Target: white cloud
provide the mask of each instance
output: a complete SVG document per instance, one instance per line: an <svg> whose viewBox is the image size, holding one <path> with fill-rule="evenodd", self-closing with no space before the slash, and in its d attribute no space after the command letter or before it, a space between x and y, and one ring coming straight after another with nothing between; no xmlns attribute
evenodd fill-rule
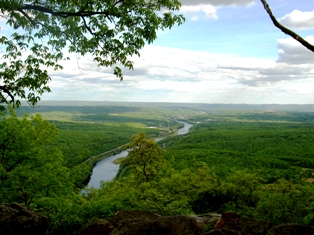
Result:
<svg viewBox="0 0 314 235"><path fill-rule="evenodd" d="M180 10L180 11L189 15L190 15L192 20L198 20L199 18L197 14L200 12L204 12L206 17L209 18L217 19L218 18L216 13L218 8L224 6L238 6L245 5L249 6L256 2L256 0L181 0L182 6Z"/></svg>
<svg viewBox="0 0 314 235"><path fill-rule="evenodd" d="M279 54L278 62L284 62L290 64L314 64L314 53L307 49L303 46L297 41L292 38L286 38L284 39L278 39L278 56ZM314 37L312 36L308 36L304 38L309 42L309 43L314 44Z"/></svg>
<svg viewBox="0 0 314 235"><path fill-rule="evenodd" d="M313 29L314 27L314 11L310 12L304 12L297 10L295 10L290 13L278 19L279 22L287 27L292 29L295 30L300 30Z"/></svg>
<svg viewBox="0 0 314 235"><path fill-rule="evenodd" d="M293 104L298 101L304 103L300 97L305 96L307 101L312 99L314 87L302 90L303 81L314 81L313 66L309 64L289 64L285 62L275 61L270 59L248 58L231 55L226 55L170 48L151 46L147 46L142 50L140 58L134 57L135 67L134 71L124 71L124 81L120 82L118 78L112 75L112 70L107 68L99 68L88 56L79 61L81 68L80 70L74 61L64 63L65 71L52 72L51 94L43 96L45 99L96 100L137 101L182 102L206 102L211 103L215 102L236 103L282 103L291 101L290 94L299 95ZM279 100L271 101L274 97Z"/></svg>
<svg viewBox="0 0 314 235"><path fill-rule="evenodd" d="M181 7L180 11L187 14L192 16L192 20L197 20L198 18L197 13L200 12L204 12L206 17L211 18L217 19L217 15L216 14L217 8L211 5L199 5L187 6L185 5Z"/></svg>
<svg viewBox="0 0 314 235"><path fill-rule="evenodd" d="M238 5L236 6L245 5L250 5L256 2L256 0L180 0L180 1L182 4L183 5L195 6L196 5L208 5L219 6L223 6Z"/></svg>

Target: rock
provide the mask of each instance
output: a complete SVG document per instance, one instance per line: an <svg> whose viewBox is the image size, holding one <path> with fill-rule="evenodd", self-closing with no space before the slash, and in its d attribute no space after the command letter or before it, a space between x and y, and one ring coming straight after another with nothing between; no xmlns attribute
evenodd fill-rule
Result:
<svg viewBox="0 0 314 235"><path fill-rule="evenodd" d="M240 233L240 232L227 229L215 229L201 235L243 235L243 233Z"/></svg>
<svg viewBox="0 0 314 235"><path fill-rule="evenodd" d="M115 215L113 219L113 222L115 222L123 220L143 219L145 220L148 219L157 219L162 217L163 215L162 213L158 212L153 212L134 210L126 210L124 211L118 211Z"/></svg>
<svg viewBox="0 0 314 235"><path fill-rule="evenodd" d="M252 218L244 217L240 216L235 213L230 213L226 212L228 213L223 213L221 217L217 223L214 228L217 229L221 229L221 228L239 232L241 234L262 235L267 234L268 230L272 228L272 224L271 223L267 221L259 220Z"/></svg>
<svg viewBox="0 0 314 235"><path fill-rule="evenodd" d="M93 224L87 227L81 234L84 235L95 235L110 234L112 231L114 227L112 225L109 220L103 219L99 219Z"/></svg>
<svg viewBox="0 0 314 235"><path fill-rule="evenodd" d="M201 229L199 228L195 218L187 216L179 215L181 216L162 216L162 214L157 212L135 211L120 211L113 219L107 220L98 220L96 224L91 225L84 230L81 234L84 235L96 235L100 234L121 235L128 235L132 234L145 235L189 235L200 234Z"/></svg>
<svg viewBox="0 0 314 235"><path fill-rule="evenodd" d="M199 234L199 229L197 225L196 220L187 216L174 216L170 217L166 216L165 217L160 213L155 212L133 211L122 211L115 216L112 221L114 228L111 234L114 235L135 234L148 235L152 234L159 235L186 235Z"/></svg>
<svg viewBox="0 0 314 235"><path fill-rule="evenodd" d="M213 225L217 223L221 216L221 214L206 214L202 215L193 215L188 217L196 219L197 225L201 230L205 230L206 229L208 225L213 224Z"/></svg>
<svg viewBox="0 0 314 235"><path fill-rule="evenodd" d="M0 234L3 235L11 234L9 235L21 234L44 235L48 227L48 219L44 216L37 213L27 207L26 206L14 203L9 204L5 203L6 204L0 204Z"/></svg>
<svg viewBox="0 0 314 235"><path fill-rule="evenodd" d="M241 216L235 213L212 214L187 216L182 215L178 216L164 216L160 213L156 212L138 211L121 211L116 214L114 218L106 220L105 219L101 219L84 230L80 235L145 235L216 235L305 235L314 234L314 227L307 226L299 224L289 224L272 227L271 222ZM212 230L208 231L209 227L215 227Z"/></svg>
<svg viewBox="0 0 314 235"><path fill-rule="evenodd" d="M314 234L314 227L312 227L300 224L284 224L272 228L268 233L268 235L307 235Z"/></svg>

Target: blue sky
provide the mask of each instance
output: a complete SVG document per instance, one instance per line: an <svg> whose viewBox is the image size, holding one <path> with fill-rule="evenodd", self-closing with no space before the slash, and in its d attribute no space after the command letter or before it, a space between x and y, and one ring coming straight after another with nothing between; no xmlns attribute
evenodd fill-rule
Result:
<svg viewBox="0 0 314 235"><path fill-rule="evenodd" d="M153 44L145 46L141 53L141 58L134 57L134 71L125 71L124 81L120 82L118 78L112 76L112 68L98 68L89 55L77 60L76 55L71 55L72 60L64 63L64 71L50 71L52 79L50 85L53 93L43 95L42 100L76 100L164 102L223 103L237 103L260 104L264 103L295 104L314 104L314 54L301 46L274 26L259 0L182 0L182 7L180 11L186 18L186 22L179 27L175 27L170 30L158 32L158 38ZM303 37L314 44L314 0L267 0L277 19L286 26L294 30Z"/></svg>

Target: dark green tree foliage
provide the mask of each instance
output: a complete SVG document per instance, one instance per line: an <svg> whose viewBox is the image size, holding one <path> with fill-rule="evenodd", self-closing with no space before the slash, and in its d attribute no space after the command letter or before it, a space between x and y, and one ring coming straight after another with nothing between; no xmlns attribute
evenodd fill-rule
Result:
<svg viewBox="0 0 314 235"><path fill-rule="evenodd" d="M71 181L68 176L70 170L62 165L63 160L62 155L59 151L55 150L46 151L45 147L57 134L57 130L55 126L42 119L40 115L36 115L31 117L25 116L19 119L11 109L11 117L4 117L0 124L0 154L1 158L0 175L0 202L14 202L23 203L26 205L41 208L51 208L54 200L72 193L73 187Z"/></svg>
<svg viewBox="0 0 314 235"><path fill-rule="evenodd" d="M177 0L155 0L151 1L141 0L109 0L103 1L95 0L33 0L29 1L19 0L1 0L0 9L1 17L5 18L7 25L11 26L15 31L10 37L0 36L0 47L4 52L2 61L0 65L0 103L12 103L15 107L20 105L19 99L25 99L32 104L36 103L44 92L50 92L48 85L50 78L46 68L51 68L55 70L61 69L60 60L69 58L64 55L66 51L83 56L91 54L94 60L99 66L114 67L114 74L121 79L123 78L121 66L133 70L133 63L129 58L134 55L140 55L139 51L147 43L151 43L157 38L157 30L170 28L176 24L181 24L184 20L183 16L174 14L182 4Z"/></svg>

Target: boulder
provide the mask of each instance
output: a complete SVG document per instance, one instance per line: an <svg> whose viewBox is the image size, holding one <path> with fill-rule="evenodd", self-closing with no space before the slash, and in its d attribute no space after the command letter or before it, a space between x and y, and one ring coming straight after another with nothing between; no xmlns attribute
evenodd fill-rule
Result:
<svg viewBox="0 0 314 235"><path fill-rule="evenodd" d="M314 234L314 227L312 227L300 224L284 224L272 228L268 233L268 235L305 235Z"/></svg>
<svg viewBox="0 0 314 235"><path fill-rule="evenodd" d="M214 228L217 229L226 229L234 231L240 232L240 234L262 235L266 235L268 232L272 227L272 223L271 223L267 221L259 220L252 218L245 217L235 214L237 213L233 213L225 212L227 213L223 213L221 217L218 221Z"/></svg>
<svg viewBox="0 0 314 235"><path fill-rule="evenodd" d="M95 223L86 228L82 233L82 235L96 235L100 234L121 235L137 234L144 235L190 235L199 234L202 230L198 225L195 217L183 216L184 215L176 216L162 216L162 214L157 212L135 211L121 211L116 214L115 217L109 220L99 220ZM202 219L202 223L204 222Z"/></svg>
<svg viewBox="0 0 314 235"><path fill-rule="evenodd" d="M80 235L129 235L133 234L140 235L214 235L305 235L314 234L314 227L307 226L299 224L287 224L273 227L270 222L241 216L235 213L212 214L187 216L182 215L176 216L164 216L160 213L156 212L138 211L122 211L116 214L114 218L106 220L102 218L91 225L84 230Z"/></svg>
<svg viewBox="0 0 314 235"><path fill-rule="evenodd" d="M201 235L244 235L244 234L240 232L227 229L223 229L224 228L220 229L215 229Z"/></svg>
<svg viewBox="0 0 314 235"><path fill-rule="evenodd" d="M134 234L149 235L153 234L158 235L190 235L199 234L199 230L195 220L188 217L189 216L183 216L163 217L156 219L138 219L136 218L132 220L124 220L120 221L114 229L111 234L114 235L121 235Z"/></svg>
<svg viewBox="0 0 314 235"><path fill-rule="evenodd" d="M208 228L210 224L211 225L213 225L210 227L214 227L214 226L220 218L221 216L221 214L206 214L202 215L191 215L188 217L196 219L197 225L202 231Z"/></svg>
<svg viewBox="0 0 314 235"><path fill-rule="evenodd" d="M112 231L114 227L112 225L109 220L103 219L99 219L94 223L86 228L81 234L82 235L103 235L110 234Z"/></svg>
<svg viewBox="0 0 314 235"><path fill-rule="evenodd" d="M6 204L0 204L0 234L3 235L27 234L38 235L44 235L48 227L48 219L44 216L37 213L30 209L26 206L14 203L9 204L5 203Z"/></svg>

